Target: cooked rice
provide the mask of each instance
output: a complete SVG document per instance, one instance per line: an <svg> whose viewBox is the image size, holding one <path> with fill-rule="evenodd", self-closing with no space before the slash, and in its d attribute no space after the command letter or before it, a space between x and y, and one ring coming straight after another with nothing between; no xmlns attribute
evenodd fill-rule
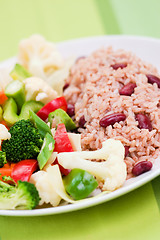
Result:
<svg viewBox="0 0 160 240"><path fill-rule="evenodd" d="M146 74L152 74L158 76L158 73L155 67L150 64L146 63L132 53L121 50L114 51L111 47L106 49L104 48L94 52L90 57L83 58L76 62L72 68L70 75L67 81L70 85L65 91L64 94L68 102L75 104L75 118L78 123L80 117L84 115L86 121L85 128L79 128L79 130L82 134L82 146L83 150L89 149L92 150L100 148L102 143L105 139L112 138L120 140L125 146L129 146L129 156L124 159L127 165L128 174L130 173L135 163L144 160L152 160L158 156L160 144L160 110L159 106L160 96L160 91L157 84L149 84L147 79ZM114 112L122 112L127 116L126 120L105 128L100 126L99 123L100 119L106 115ZM151 121L153 129L152 131L138 128L138 123L135 119L135 114L144 113L148 115ZM134 89L134 93L130 96L119 95L119 90L122 86L131 82L136 83L137 87ZM115 70L110 66L116 63L127 63L127 67Z"/></svg>

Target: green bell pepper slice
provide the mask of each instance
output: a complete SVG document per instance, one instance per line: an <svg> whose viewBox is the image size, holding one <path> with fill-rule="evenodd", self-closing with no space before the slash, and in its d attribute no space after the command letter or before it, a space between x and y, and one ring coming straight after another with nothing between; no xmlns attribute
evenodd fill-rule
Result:
<svg viewBox="0 0 160 240"><path fill-rule="evenodd" d="M67 130L71 130L76 129L76 126L72 119L73 118L70 118L68 114L63 110L59 108L59 109L56 110L50 113L48 117L48 121L49 121L51 126L53 127L57 127L58 124L63 123L64 123L65 126Z"/></svg>
<svg viewBox="0 0 160 240"><path fill-rule="evenodd" d="M43 144L40 152L37 157L38 162L40 170L43 169L43 168L51 156L54 149L55 143L55 141L52 136L51 136L48 132L45 136Z"/></svg>
<svg viewBox="0 0 160 240"><path fill-rule="evenodd" d="M21 112L18 116L18 110L17 105L13 98L9 98L6 102L3 109L4 110L3 114L3 118L9 126L11 126L18 121L24 119L29 119L29 110L36 112L43 107L43 103L34 101L34 100L29 101L24 103L21 110Z"/></svg>
<svg viewBox="0 0 160 240"><path fill-rule="evenodd" d="M71 195L71 196L73 199L78 200L83 199L89 196L93 191L93 190L97 188L98 184L98 183L94 177L94 176L87 172L87 171L80 169L73 169L68 175L63 178L63 180L66 192Z"/></svg>
<svg viewBox="0 0 160 240"><path fill-rule="evenodd" d="M10 97L14 99L17 105L19 113L25 101L25 90L24 83L18 80L14 80L12 81L7 85L5 89L5 93L8 98L10 98Z"/></svg>
<svg viewBox="0 0 160 240"><path fill-rule="evenodd" d="M22 65L18 64L17 63L12 71L11 70L10 76L15 80L23 81L23 80L32 76L31 73L28 72Z"/></svg>

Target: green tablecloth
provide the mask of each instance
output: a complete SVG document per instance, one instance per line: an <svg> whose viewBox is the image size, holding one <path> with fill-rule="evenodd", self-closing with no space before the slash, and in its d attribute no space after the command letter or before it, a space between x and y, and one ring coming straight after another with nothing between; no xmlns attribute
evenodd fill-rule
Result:
<svg viewBox="0 0 160 240"><path fill-rule="evenodd" d="M39 33L43 35L50 41L62 41L68 39L95 35L112 34L127 34L160 37L159 22L160 24L160 2L156 0L149 1L143 0L52 0L0 0L0 60L3 60L16 54L19 40L29 36L34 33ZM159 213L160 203L160 176L153 181L130 193L115 200L87 209L65 214L39 217L0 217L0 236L2 240L24 240L59 239L64 240L81 239L92 240L97 239L122 240L133 240L131 239L141 240L160 239L160 217Z"/></svg>

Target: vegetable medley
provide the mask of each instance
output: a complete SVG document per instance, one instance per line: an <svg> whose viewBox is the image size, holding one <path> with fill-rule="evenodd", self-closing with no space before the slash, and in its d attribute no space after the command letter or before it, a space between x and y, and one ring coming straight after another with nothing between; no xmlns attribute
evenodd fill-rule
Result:
<svg viewBox="0 0 160 240"><path fill-rule="evenodd" d="M53 43L49 43L42 36L34 35L28 39L22 40L19 47L18 61L5 79L0 77L0 209L32 209L39 205L48 204L55 207L59 205L61 201L65 201L69 203L75 203L78 201L94 195L95 189L99 189L110 192L122 186L126 179L126 166L124 162L124 157L125 149L120 141L109 139L102 143L102 148L95 151L81 151L81 136L77 131L78 126L74 119L74 108L68 104L63 96L63 89L65 84L65 80L69 73L69 69L73 63L73 59L64 60Z"/></svg>

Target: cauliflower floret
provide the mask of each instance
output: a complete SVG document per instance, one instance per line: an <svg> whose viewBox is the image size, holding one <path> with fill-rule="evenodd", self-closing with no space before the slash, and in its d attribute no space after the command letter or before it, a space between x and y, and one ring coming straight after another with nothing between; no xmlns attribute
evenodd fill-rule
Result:
<svg viewBox="0 0 160 240"><path fill-rule="evenodd" d="M2 124L0 124L0 145L1 147L1 142L2 140L6 140L11 138L11 134L9 133L7 128Z"/></svg>
<svg viewBox="0 0 160 240"><path fill-rule="evenodd" d="M75 57L72 56L64 61L64 60L61 55L58 51L55 44L50 42L47 42L42 36L38 35L34 35L30 37L30 38L22 40L19 45L19 49L18 60L20 63L22 65L31 73L35 76L42 78L45 81L56 91L57 91L58 95L61 96L63 92L63 88L65 79L68 77L69 73L71 67L75 61Z"/></svg>
<svg viewBox="0 0 160 240"><path fill-rule="evenodd" d="M41 199L39 203L39 205L41 205L45 203L49 203L53 205L54 206L58 206L61 200L61 198L55 191L53 187L54 183L51 182L46 171L39 171L31 175L30 182L34 184L36 187L39 193Z"/></svg>
<svg viewBox="0 0 160 240"><path fill-rule="evenodd" d="M64 168L69 169L79 168L87 171L96 177L96 178L104 183L103 187L103 191L104 190L112 191L122 186L126 179L127 174L126 165L124 161L124 147L120 141L112 139L109 139L102 143L102 148L98 150L94 151L71 152L59 153L58 156L58 161ZM101 162L97 162L89 161L89 159L102 159L107 161Z"/></svg>
<svg viewBox="0 0 160 240"><path fill-rule="evenodd" d="M63 88L65 81L69 75L71 67L74 63L75 61L75 57L71 57L66 60L63 68L59 69L51 74L45 78L45 79L52 88L57 91L57 93L61 96L63 92Z"/></svg>
<svg viewBox="0 0 160 240"><path fill-rule="evenodd" d="M50 87L45 81L40 78L35 77L31 77L24 80L25 86L26 101L30 100L34 100L43 102L45 104L58 97L57 92Z"/></svg>
<svg viewBox="0 0 160 240"><path fill-rule="evenodd" d="M64 61L60 53L58 52L54 43L48 42L40 35L36 34L38 35L33 35L27 39L22 40L19 45L19 51L18 58L20 63L30 72L34 75L42 78L45 79L46 75L47 73L47 75L58 69L63 67L64 63Z"/></svg>
<svg viewBox="0 0 160 240"><path fill-rule="evenodd" d="M46 171L41 170L31 175L30 182L34 184L36 187L39 193L41 199L39 205L41 205L45 203L50 203L53 207L58 206L61 200L62 199L63 199L68 202L72 203L76 202L66 193L62 178L59 168L59 167L57 164L53 166L49 165L46 169Z"/></svg>

